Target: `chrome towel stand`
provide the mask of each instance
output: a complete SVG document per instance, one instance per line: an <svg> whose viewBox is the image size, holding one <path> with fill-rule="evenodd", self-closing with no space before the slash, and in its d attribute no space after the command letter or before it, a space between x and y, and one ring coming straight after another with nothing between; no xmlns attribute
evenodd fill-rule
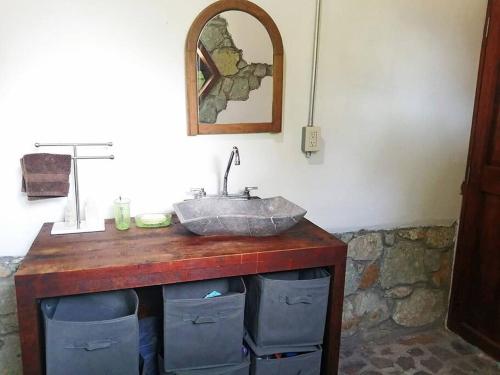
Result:
<svg viewBox="0 0 500 375"><path fill-rule="evenodd" d="M101 159L114 159L114 155L102 156L78 156L78 147L82 147L91 146L96 147L109 146L113 146L113 142L108 142L104 143L35 143L35 148L44 147L72 147L73 151L72 159L73 165L74 189L75 195L76 217L76 228L62 228L61 224L57 230L56 225L62 223L55 223L52 230L52 234L74 233L83 232L103 231L104 227L103 225L98 228L81 228L82 224L80 216L79 184L78 175L78 160Z"/></svg>

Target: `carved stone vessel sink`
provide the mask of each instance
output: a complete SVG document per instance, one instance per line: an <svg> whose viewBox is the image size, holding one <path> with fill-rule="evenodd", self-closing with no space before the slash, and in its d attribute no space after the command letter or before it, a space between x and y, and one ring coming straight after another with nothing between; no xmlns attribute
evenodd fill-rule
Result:
<svg viewBox="0 0 500 375"><path fill-rule="evenodd" d="M222 198L206 198L190 200L174 204L174 209L182 225L190 231L199 235L233 235L256 236L269 236L279 234L295 225L303 218L307 211L282 197L272 197L274 198L241 200Z"/></svg>

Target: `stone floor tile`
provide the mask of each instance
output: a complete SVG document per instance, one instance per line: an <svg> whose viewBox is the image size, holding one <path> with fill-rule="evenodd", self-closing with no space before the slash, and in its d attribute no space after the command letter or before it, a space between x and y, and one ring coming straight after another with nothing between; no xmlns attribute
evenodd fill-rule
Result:
<svg viewBox="0 0 500 375"><path fill-rule="evenodd" d="M412 357L406 356L401 356L403 357L399 357L395 362L402 370L407 371L413 369L415 369L415 361Z"/></svg>
<svg viewBox="0 0 500 375"><path fill-rule="evenodd" d="M437 341L437 337L435 335L426 333L427 334L422 334L406 337L401 338L399 341L400 344L410 346L417 344L428 344L433 343Z"/></svg>
<svg viewBox="0 0 500 375"><path fill-rule="evenodd" d="M344 349L346 350L341 350L340 353L340 357L344 359L344 358L348 358L351 357L354 352L354 350L350 349Z"/></svg>
<svg viewBox="0 0 500 375"><path fill-rule="evenodd" d="M375 351L373 349L373 345L363 345L361 349L361 354L364 356L370 356L375 354Z"/></svg>
<svg viewBox="0 0 500 375"><path fill-rule="evenodd" d="M471 358L471 362L475 365L476 368L483 369L487 367L487 364L482 360L478 357L475 356Z"/></svg>
<svg viewBox="0 0 500 375"><path fill-rule="evenodd" d="M443 366L442 362L440 361L435 357L431 357L431 358L423 360L420 361L421 364L433 373L435 374L444 367Z"/></svg>
<svg viewBox="0 0 500 375"><path fill-rule="evenodd" d="M407 350L407 353L414 357L416 357L424 355L426 353L423 350L417 347L415 347Z"/></svg>
<svg viewBox="0 0 500 375"><path fill-rule="evenodd" d="M366 362L360 359L356 359L341 364L341 371L343 374L350 375L355 375L359 374L362 369L366 366Z"/></svg>
<svg viewBox="0 0 500 375"><path fill-rule="evenodd" d="M392 351L391 347L385 347L380 350L380 354L384 356L388 356L393 355L393 351Z"/></svg>
<svg viewBox="0 0 500 375"><path fill-rule="evenodd" d="M341 358L340 375L437 375L500 375L500 364L496 362L478 349L467 343L453 333L442 329L436 329L395 338L388 337L384 340L380 339L371 341L357 342L350 347L341 347L342 354Z"/></svg>
<svg viewBox="0 0 500 375"><path fill-rule="evenodd" d="M458 358L457 354L456 354L445 348L441 346L435 345L427 347L429 348L427 349L438 358L443 361L448 361L452 359Z"/></svg>
<svg viewBox="0 0 500 375"><path fill-rule="evenodd" d="M469 363L464 360L459 362L458 365L459 368L465 371L471 372L475 370L475 368Z"/></svg>
<svg viewBox="0 0 500 375"><path fill-rule="evenodd" d="M488 358L484 358L480 355L476 355L478 356L474 356L471 360L476 366L480 371L481 373L488 374L496 374L494 375L500 374L500 363L496 363L491 360Z"/></svg>
<svg viewBox="0 0 500 375"><path fill-rule="evenodd" d="M372 357L371 356L370 361L376 368L381 369L386 369L394 366L394 362L390 359L385 357Z"/></svg>
<svg viewBox="0 0 500 375"><path fill-rule="evenodd" d="M449 370L448 374L451 375L468 375L468 373L462 371L462 370L455 368L451 368L453 369Z"/></svg>
<svg viewBox="0 0 500 375"><path fill-rule="evenodd" d="M473 354L475 351L473 347L465 344L456 339L450 342L452 347L458 354L463 355Z"/></svg>

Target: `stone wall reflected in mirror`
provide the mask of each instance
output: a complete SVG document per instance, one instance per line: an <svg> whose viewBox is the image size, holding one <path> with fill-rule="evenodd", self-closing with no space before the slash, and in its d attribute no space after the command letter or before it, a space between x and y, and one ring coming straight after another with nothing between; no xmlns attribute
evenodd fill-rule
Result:
<svg viewBox="0 0 500 375"><path fill-rule="evenodd" d="M205 24L198 40L197 51L197 71L198 117L201 124L262 123L272 121L273 90L273 46L266 28L253 16L245 12L231 10L220 13Z"/></svg>

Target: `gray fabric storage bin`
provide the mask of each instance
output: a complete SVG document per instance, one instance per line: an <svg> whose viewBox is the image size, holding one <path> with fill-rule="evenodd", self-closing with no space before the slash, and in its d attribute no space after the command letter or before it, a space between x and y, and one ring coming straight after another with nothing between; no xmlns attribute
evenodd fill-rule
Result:
<svg viewBox="0 0 500 375"><path fill-rule="evenodd" d="M250 371L250 359L248 355L246 358L243 358L241 363L236 365L229 365L203 369L185 370L181 370L169 372L160 371L160 375L249 375ZM163 363L163 359L162 356L158 356L160 365L160 368Z"/></svg>
<svg viewBox="0 0 500 375"><path fill-rule="evenodd" d="M118 291L88 294L46 299L42 300L41 307L44 320L45 334L46 368L47 375L89 375L139 375L139 333L137 313L138 305L138 297L134 290Z"/></svg>
<svg viewBox="0 0 500 375"><path fill-rule="evenodd" d="M321 344L323 340L329 294L330 276L326 270L321 268L309 269L263 274L250 276L246 279L248 291L247 296L245 318L245 325L256 345L261 348L292 348L296 346L317 345Z"/></svg>
<svg viewBox="0 0 500 375"><path fill-rule="evenodd" d="M188 369L206 368L232 364L240 364L242 360L241 354L244 328L244 312L246 289L242 277L234 277L168 285L163 286L164 314L164 371ZM203 298L213 291L218 291L222 296L211 298Z"/></svg>
<svg viewBox="0 0 500 375"><path fill-rule="evenodd" d="M268 347L258 347L255 343L250 335L245 331L244 340L246 344L257 357L268 356L276 353L299 352L312 352L317 350L317 346L313 345L293 346L294 347L286 346L275 346L270 348Z"/></svg>
<svg viewBox="0 0 500 375"><path fill-rule="evenodd" d="M291 357L276 359L266 359L252 354L251 371L250 370L251 375L320 375L321 369L322 350L319 345L316 350L312 352L298 353L298 355Z"/></svg>

